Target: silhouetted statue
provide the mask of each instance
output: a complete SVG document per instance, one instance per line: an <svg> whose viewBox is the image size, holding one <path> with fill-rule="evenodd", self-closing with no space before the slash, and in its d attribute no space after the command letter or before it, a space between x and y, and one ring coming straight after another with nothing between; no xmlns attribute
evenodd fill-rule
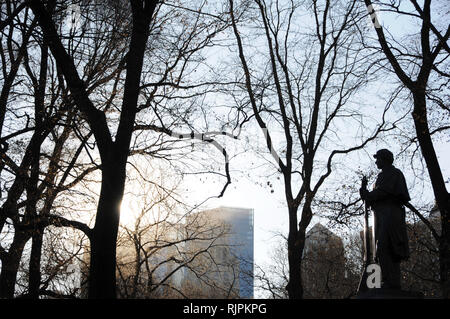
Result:
<svg viewBox="0 0 450 319"><path fill-rule="evenodd" d="M404 203L407 203L410 199L404 176L402 172L393 166L393 155L388 149L381 149L374 155L376 165L381 171L378 176L373 191L367 191L367 180L364 176L360 192L361 198L371 207L375 215L375 225L376 257L381 268L383 288L400 289L400 262L409 258L409 249L406 228Z"/></svg>

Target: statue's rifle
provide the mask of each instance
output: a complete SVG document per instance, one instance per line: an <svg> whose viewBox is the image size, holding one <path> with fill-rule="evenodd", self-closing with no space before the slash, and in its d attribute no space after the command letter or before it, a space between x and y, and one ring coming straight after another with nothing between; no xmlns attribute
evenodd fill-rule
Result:
<svg viewBox="0 0 450 319"><path fill-rule="evenodd" d="M367 202L363 200L364 206L364 261L363 274L362 274L358 289L358 292L362 292L368 290L367 283L367 276L368 278L367 268L369 265L374 263L374 258L370 235L369 220L369 206ZM374 230L375 225L373 225L371 230ZM372 240L374 239L374 231L373 233Z"/></svg>

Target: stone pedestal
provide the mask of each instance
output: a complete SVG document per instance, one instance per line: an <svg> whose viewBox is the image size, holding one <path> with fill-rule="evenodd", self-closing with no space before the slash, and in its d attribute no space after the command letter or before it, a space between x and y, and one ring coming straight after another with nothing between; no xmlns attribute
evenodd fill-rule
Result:
<svg viewBox="0 0 450 319"><path fill-rule="evenodd" d="M413 292L405 291L397 289L379 288L375 288L371 289L366 290L368 291L358 293L354 299L423 299L424 297L422 293L418 292Z"/></svg>

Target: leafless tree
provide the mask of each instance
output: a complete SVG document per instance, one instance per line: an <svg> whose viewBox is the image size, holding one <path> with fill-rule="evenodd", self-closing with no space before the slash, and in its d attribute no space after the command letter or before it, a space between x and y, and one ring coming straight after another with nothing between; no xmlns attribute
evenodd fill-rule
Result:
<svg viewBox="0 0 450 319"><path fill-rule="evenodd" d="M288 290L290 298L301 298L303 294L301 274L301 266L306 230L313 216L312 205L315 197L326 180L332 173L336 157L361 149L382 132L393 128L384 121L388 106L382 114L383 121L369 128L361 110L350 106L360 91L371 79L369 70L371 65L369 57L364 52L356 32L362 13L357 1L334 2L328 1L308 1L302 2L258 1L245 1L242 6L235 6L235 1L229 1L236 41L250 107L256 121L263 132L268 150L275 161L276 168L283 178L289 217L288 252L289 260L289 279ZM255 25L249 38L257 48L258 55L248 53L247 28L239 27L239 21L247 14L243 6L255 10ZM304 20L308 14L313 20L311 29L297 22ZM258 27L262 31L256 42L255 34ZM345 131L350 127L354 127L356 131ZM282 141L278 147L276 140ZM349 133L348 139L343 137Z"/></svg>
<svg viewBox="0 0 450 319"><path fill-rule="evenodd" d="M287 239L282 237L281 238L281 242L276 243L269 256L270 260L267 264L255 265L254 279L256 288L259 293L262 293L264 297L272 299L287 299L289 296L286 287L289 280L289 269L286 256L287 254Z"/></svg>
<svg viewBox="0 0 450 319"><path fill-rule="evenodd" d="M25 8L23 13L18 11L19 5L14 11L13 18L8 18L9 23L2 29L6 45L2 48L4 79L3 93L5 94L2 106L2 143L9 143L9 152L6 147L2 153L2 181L7 191L2 201L0 224L2 231L5 223L13 225L13 234L7 250L8 241L2 242L1 252L2 266L0 290L2 297L12 297L19 264L25 244L29 239L33 238L32 252L33 258L30 259L29 284L28 290L30 296L36 297L39 290L40 278L39 270L43 228L52 222L71 224L71 222L59 216L50 216L50 209L57 193L63 189L67 177L74 164L62 167L62 160L69 152L63 150L71 131L71 127L77 112L70 109L70 102L64 99L64 89L57 85L57 76L55 70L49 72L48 47L36 31L34 19L30 15L30 10ZM8 2L2 9L10 13L17 2ZM22 35L24 43L19 51L16 50L16 39ZM47 76L55 81L50 86L47 82ZM8 64L11 64L11 73L6 72ZM57 179L62 176L61 183L57 186ZM15 77L20 80L10 85ZM8 55L9 61L5 60Z"/></svg>
<svg viewBox="0 0 450 319"><path fill-rule="evenodd" d="M223 22L215 16L204 12L205 2L199 1L195 9L180 11L174 10L177 6L167 1L162 6L160 1L141 1L97 3L81 3L81 31L58 29L52 18L48 7L42 1L31 1L26 4L31 7L58 67L63 75L75 104L85 120L95 140L95 146L100 158L101 177L101 188L94 227L91 231L89 293L90 298L115 298L116 242L120 213L119 206L124 191L127 161L134 132L138 130L150 130L158 134L162 133L180 138L195 138L214 145L226 158L226 177L229 185L229 176L227 154L210 135L206 138L193 130L190 124L183 126L191 128L186 135L170 128L167 117L181 117L176 108L168 109L163 105L165 98L177 98L166 95L167 88L188 89L192 86L184 86L183 79L189 76L186 71L195 72L187 65L194 54L211 43L213 37L222 27ZM87 83L88 78L83 78L78 71L97 67L110 75L98 87L90 88ZM153 113L158 125L146 120L145 113ZM188 111L182 118L185 124L189 119ZM216 22L204 21L203 17L211 17ZM57 7L65 4L56 2ZM94 54L99 51L104 54Z"/></svg>

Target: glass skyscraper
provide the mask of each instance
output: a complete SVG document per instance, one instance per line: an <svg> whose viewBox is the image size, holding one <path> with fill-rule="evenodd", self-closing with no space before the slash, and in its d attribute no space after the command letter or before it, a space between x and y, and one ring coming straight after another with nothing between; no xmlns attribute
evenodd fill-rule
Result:
<svg viewBox="0 0 450 319"><path fill-rule="evenodd" d="M254 265L254 210L249 208L229 207L221 207L209 210L203 212L212 219L222 221L230 226L230 232L228 236L228 240L230 244L230 250L234 257L236 257L239 263L239 298L253 298L254 292L254 283L253 279Z"/></svg>

